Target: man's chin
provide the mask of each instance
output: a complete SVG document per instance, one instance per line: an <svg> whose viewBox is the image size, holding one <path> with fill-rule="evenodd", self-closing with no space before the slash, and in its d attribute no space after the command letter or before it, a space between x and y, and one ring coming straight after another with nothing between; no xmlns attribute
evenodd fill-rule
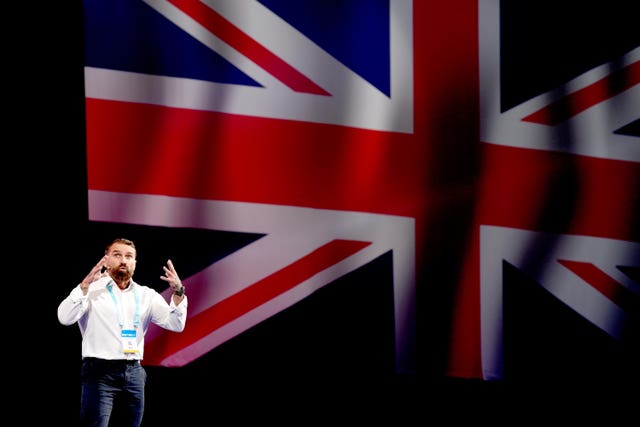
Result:
<svg viewBox="0 0 640 427"><path fill-rule="evenodd" d="M118 282L127 281L132 278L128 271L120 270L118 270L114 272L114 277Z"/></svg>

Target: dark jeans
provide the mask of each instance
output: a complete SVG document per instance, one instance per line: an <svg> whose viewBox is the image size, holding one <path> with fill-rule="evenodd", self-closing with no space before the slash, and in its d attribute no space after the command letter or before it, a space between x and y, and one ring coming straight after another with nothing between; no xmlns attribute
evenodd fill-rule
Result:
<svg viewBox="0 0 640 427"><path fill-rule="evenodd" d="M136 361L113 360L106 360L94 358L83 358L81 370L82 383L81 394L80 423L81 427L108 427L112 413L116 408L122 419L118 421L118 427L137 427L141 425L144 409L144 392L147 376L146 372L140 363Z"/></svg>

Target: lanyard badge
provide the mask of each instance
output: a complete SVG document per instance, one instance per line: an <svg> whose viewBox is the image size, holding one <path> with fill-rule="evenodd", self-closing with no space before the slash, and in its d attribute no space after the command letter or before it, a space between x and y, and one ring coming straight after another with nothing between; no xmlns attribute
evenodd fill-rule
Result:
<svg viewBox="0 0 640 427"><path fill-rule="evenodd" d="M138 354L138 348L136 336L136 329L121 329L121 336L123 347L123 352L126 354Z"/></svg>
<svg viewBox="0 0 640 427"><path fill-rule="evenodd" d="M140 316L139 297L136 286L133 288L135 303L135 309L133 325L135 329L124 329L123 327L124 323L122 314L119 307L118 300L115 295L112 288L113 284L108 283L107 288L112 298L116 311L118 322L121 328L121 337L123 348L123 352L126 354L138 354L137 332L136 329L138 325Z"/></svg>

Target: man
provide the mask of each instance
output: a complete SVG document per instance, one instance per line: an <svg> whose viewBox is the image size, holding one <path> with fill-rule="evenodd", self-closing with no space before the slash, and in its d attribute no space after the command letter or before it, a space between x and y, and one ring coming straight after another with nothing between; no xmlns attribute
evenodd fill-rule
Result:
<svg viewBox="0 0 640 427"><path fill-rule="evenodd" d="M105 254L84 279L58 306L58 318L61 324L70 325L77 322L82 336L82 359L81 374L82 380L80 417L82 426L94 426L107 427L115 404L119 404L125 419L123 426L140 426L144 412L146 372L140 363L144 355L144 337L151 322L167 330L182 332L185 328L187 313L187 299L184 288L171 260L163 267L164 273L160 278L169 283L173 293L169 302L159 293L153 289L139 284L132 279L136 265L136 247L130 239L118 238L106 247Z"/></svg>

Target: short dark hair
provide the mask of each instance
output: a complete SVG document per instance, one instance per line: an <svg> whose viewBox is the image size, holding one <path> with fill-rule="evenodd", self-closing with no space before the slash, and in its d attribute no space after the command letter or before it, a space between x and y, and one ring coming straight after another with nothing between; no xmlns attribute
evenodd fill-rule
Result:
<svg viewBox="0 0 640 427"><path fill-rule="evenodd" d="M112 246L115 244L122 244L130 246L137 254L137 250L133 241L125 238L120 237L122 238L117 238L112 241L105 249L105 254L107 254Z"/></svg>

